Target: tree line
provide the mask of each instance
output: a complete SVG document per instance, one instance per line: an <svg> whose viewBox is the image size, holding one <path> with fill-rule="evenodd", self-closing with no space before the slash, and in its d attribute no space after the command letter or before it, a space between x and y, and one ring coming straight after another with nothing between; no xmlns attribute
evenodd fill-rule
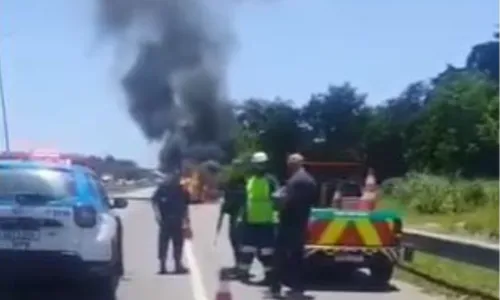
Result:
<svg viewBox="0 0 500 300"><path fill-rule="evenodd" d="M236 109L239 126L239 132L234 151L241 157L256 149L263 150L270 154L273 171L284 176L284 157L291 152L299 151L312 161L359 161L376 170L379 177L384 178L400 176L410 171L469 177L498 177L499 151L498 119L499 111L499 41L497 32L491 40L472 46L469 54L464 59L464 66L449 65L440 73L428 79L411 83L399 94L375 106L366 104L367 94L361 92L350 82L328 86L325 91L311 95L304 105L296 106L293 101L278 98L270 100L257 98L245 100Z"/></svg>
<svg viewBox="0 0 500 300"><path fill-rule="evenodd" d="M99 176L106 174L111 175L117 179L137 180L146 177L151 176L151 171L140 166L134 161L129 159L117 158L111 155L107 155L104 157L93 155L88 155L73 153L60 153L59 156L63 159L70 159L74 164L87 166L95 172ZM30 158L33 154L29 151L12 151L8 152L4 152L0 153L0 159L23 159Z"/></svg>

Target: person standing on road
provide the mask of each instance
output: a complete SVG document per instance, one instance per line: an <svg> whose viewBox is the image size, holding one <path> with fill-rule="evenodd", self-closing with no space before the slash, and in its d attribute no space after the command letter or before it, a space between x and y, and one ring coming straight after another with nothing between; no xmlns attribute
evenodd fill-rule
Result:
<svg viewBox="0 0 500 300"><path fill-rule="evenodd" d="M167 268L166 264L169 242L172 241L173 247L173 256L175 264L175 273L185 273L188 271L184 266L182 262L182 257L185 234L189 226L188 204L189 196L181 184L181 177L179 172L173 172L167 175L163 183L156 190L152 198L152 202L156 220L159 226L158 245L159 274L167 274Z"/></svg>
<svg viewBox="0 0 500 300"><path fill-rule="evenodd" d="M272 261L274 250L276 215L274 207L274 203L271 196L276 188L275 183L266 173L268 158L267 154L263 152L255 152L251 159L254 175L247 180L246 187L246 200L242 215L242 232L240 254L239 268L238 274L241 280L245 281L249 279L249 270L254 258L256 255L264 268L265 274L264 283L269 282L272 266Z"/></svg>
<svg viewBox="0 0 500 300"><path fill-rule="evenodd" d="M239 177L230 179L226 186L224 188L224 197L221 204L219 217L217 224L217 233L220 232L224 215L229 215L229 240L232 248L235 265L233 269L236 273L240 255L240 244L241 235L240 231L241 227L240 225L241 221L240 218L242 210L245 204L246 195L245 194L245 181L242 175Z"/></svg>
<svg viewBox="0 0 500 300"><path fill-rule="evenodd" d="M304 247L306 240L308 222L311 208L318 194L317 189L317 185L313 177L304 169L303 164L304 159L302 155L298 154L293 154L288 157L287 164L290 175L285 187L283 197L280 204L279 217L279 223L277 233L273 263L274 268L271 285L271 293L273 297L280 297L282 282L285 272L290 279L290 286L292 290L292 296L301 297L304 291L303 273Z"/></svg>

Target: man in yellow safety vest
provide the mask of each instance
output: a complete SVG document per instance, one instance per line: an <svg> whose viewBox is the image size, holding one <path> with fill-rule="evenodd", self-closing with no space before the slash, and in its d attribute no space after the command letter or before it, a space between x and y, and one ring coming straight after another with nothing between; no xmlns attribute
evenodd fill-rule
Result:
<svg viewBox="0 0 500 300"><path fill-rule="evenodd" d="M267 154L263 152L257 152L252 155L251 161L253 169L253 175L247 180L246 187L246 200L241 217L241 238L240 255L238 264L240 279L244 280L248 280L249 276L249 270L255 255L263 265L265 273L264 283L269 282L273 259L275 235L275 226L277 222L277 216L274 203L271 196L277 188L277 182L266 174L268 158Z"/></svg>

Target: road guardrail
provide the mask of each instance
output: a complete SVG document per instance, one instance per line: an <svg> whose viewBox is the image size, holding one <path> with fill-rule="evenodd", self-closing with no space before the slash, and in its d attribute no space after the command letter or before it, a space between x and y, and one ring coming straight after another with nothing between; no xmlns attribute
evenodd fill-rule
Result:
<svg viewBox="0 0 500 300"><path fill-rule="evenodd" d="M419 251L459 262L465 263L478 266L499 272L499 246L491 243L474 240L443 234L433 233L421 230L411 229L404 230L403 241L404 246L409 251Z"/></svg>

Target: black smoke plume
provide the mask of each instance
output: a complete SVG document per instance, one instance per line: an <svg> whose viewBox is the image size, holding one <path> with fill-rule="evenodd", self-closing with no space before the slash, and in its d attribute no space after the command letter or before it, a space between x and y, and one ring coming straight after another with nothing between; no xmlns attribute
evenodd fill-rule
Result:
<svg viewBox="0 0 500 300"><path fill-rule="evenodd" d="M220 0L97 0L99 5L99 20L100 28L104 33L119 37L132 32L141 37L155 37L146 42L136 39L139 51L134 64L124 77L122 83L127 96L128 109L131 116L149 141L162 141L163 145L159 155L162 170L177 169L182 158L189 158L201 161L209 159L221 160L223 153L223 146L232 140L234 118L225 94L226 69L231 43L229 28L221 22L223 14L215 15L229 8Z"/></svg>

